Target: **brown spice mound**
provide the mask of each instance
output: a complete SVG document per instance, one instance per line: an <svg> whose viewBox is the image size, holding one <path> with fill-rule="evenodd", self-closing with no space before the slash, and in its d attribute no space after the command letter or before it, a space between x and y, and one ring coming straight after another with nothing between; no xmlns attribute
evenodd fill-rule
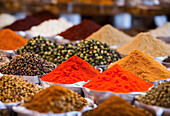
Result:
<svg viewBox="0 0 170 116"><path fill-rule="evenodd" d="M87 101L77 93L72 91L72 90L56 85L54 85L49 87L44 90L43 90L34 96L32 100L28 101L25 105L27 109L34 110L42 113L46 113L50 111L54 112L55 113L63 113L71 111L79 111L83 109L83 107L87 105Z"/></svg>
<svg viewBox="0 0 170 116"><path fill-rule="evenodd" d="M145 80L151 81L155 81L162 80L170 78L170 71L168 71L168 69L164 66L158 62L148 55L138 50L134 50L134 51L129 54L129 55L122 59L116 62L115 63L126 69L131 72L137 76L138 76ZM112 63L110 66L109 64L109 68L113 65Z"/></svg>
<svg viewBox="0 0 170 116"><path fill-rule="evenodd" d="M154 37L149 33L141 33L139 34L132 40L126 44L118 48L117 50L119 53L126 54L126 55L135 50L136 49L137 49L153 57L160 57L169 56L170 54L170 46L162 41L157 39Z"/></svg>
<svg viewBox="0 0 170 116"><path fill-rule="evenodd" d="M16 34L16 33L9 29L4 29L0 31L0 49L5 50L16 50L17 48L21 48L23 46L27 43L27 40Z"/></svg>
<svg viewBox="0 0 170 116"><path fill-rule="evenodd" d="M94 40L98 40L105 43L109 45L122 45L130 41L131 39L131 37L123 32L118 30L119 29L117 29L113 27L109 24L106 25L102 27L96 32L95 32L86 39L88 40L92 39Z"/></svg>
<svg viewBox="0 0 170 116"><path fill-rule="evenodd" d="M93 110L86 113L85 112L83 116L151 116L153 115L149 113L142 109L137 108L128 103L127 101L117 96L113 96L109 98L100 105L95 109L93 109Z"/></svg>
<svg viewBox="0 0 170 116"><path fill-rule="evenodd" d="M89 36L93 33L97 31L101 26L90 20L83 20L80 24L73 26L60 34L58 34L66 39L73 40L71 41L79 40L83 40Z"/></svg>

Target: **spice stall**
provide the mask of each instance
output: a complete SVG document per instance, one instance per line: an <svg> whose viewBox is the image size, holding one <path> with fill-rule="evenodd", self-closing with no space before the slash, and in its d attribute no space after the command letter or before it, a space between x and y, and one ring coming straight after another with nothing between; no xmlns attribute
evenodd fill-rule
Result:
<svg viewBox="0 0 170 116"><path fill-rule="evenodd" d="M44 0L40 2L32 0L24 1L10 1L6 0L0 2L1 9L0 14L0 116L122 116L126 115L133 116L170 116L170 59L170 49L169 40L170 26L168 21L169 9L161 0L157 3L152 1L148 2L131 0L124 2L120 0L107 0L109 1L99 0L97 2L89 0L85 1L81 0L58 0L48 1ZM148 17L147 26L142 24L134 19L130 21L134 24L131 28L130 32L136 31L135 35L130 34L128 30L116 26L123 24L129 19L124 14L129 13L133 17L140 14L144 18ZM162 24L153 28L149 28L150 17L157 15L166 15L167 20L164 18L155 18L155 23L158 19ZM140 25L138 30L135 28L135 23ZM106 18L108 14L114 17ZM80 20L75 16L82 16ZM110 24L108 20L114 21ZM106 21L102 21L104 16ZM78 19L80 22L75 24ZM153 7L149 8L147 4ZM119 15L124 17L119 18ZM146 8L149 9L147 13ZM73 15L77 13L80 15ZM141 32L137 32L141 29Z"/></svg>

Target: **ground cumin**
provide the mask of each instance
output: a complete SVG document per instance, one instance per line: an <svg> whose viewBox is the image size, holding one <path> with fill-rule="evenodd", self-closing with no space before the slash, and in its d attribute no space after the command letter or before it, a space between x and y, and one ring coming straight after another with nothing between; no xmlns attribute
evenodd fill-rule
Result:
<svg viewBox="0 0 170 116"><path fill-rule="evenodd" d="M46 113L50 111L54 112L55 113L62 113L72 111L79 111L81 110L88 104L86 100L77 93L72 91L72 90L56 85L54 85L49 87L44 90L43 90L37 94L29 101L25 104L25 107L30 110L34 110L42 113Z"/></svg>
<svg viewBox="0 0 170 116"><path fill-rule="evenodd" d="M148 55L138 50L134 50L134 51L129 54L129 55L122 59L110 65L109 64L109 69L113 64L117 64L131 72L137 76L138 76L145 80L151 81L155 81L162 80L170 78L170 71L168 71L168 69L164 66L158 62Z"/></svg>
<svg viewBox="0 0 170 116"><path fill-rule="evenodd" d="M27 43L27 40L16 34L16 33L9 29L4 29L0 31L0 49L5 50L16 50L17 48L21 48L23 46Z"/></svg>
<svg viewBox="0 0 170 116"><path fill-rule="evenodd" d="M117 96L113 96L109 98L101 104L95 109L94 109L91 111L89 111L83 114L83 116L152 116L152 114L147 112L143 109L140 109L135 107L130 104L125 100Z"/></svg>

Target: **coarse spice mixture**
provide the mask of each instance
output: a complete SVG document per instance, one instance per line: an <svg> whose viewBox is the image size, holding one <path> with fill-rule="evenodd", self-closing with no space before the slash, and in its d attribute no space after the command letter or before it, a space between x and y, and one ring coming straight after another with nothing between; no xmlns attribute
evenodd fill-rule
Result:
<svg viewBox="0 0 170 116"><path fill-rule="evenodd" d="M143 109L141 109L137 108L130 104L125 100L117 96L113 96L111 97L106 100L95 109L94 109L90 111L85 112L83 115L84 116L152 116L152 114L148 112Z"/></svg>
<svg viewBox="0 0 170 116"><path fill-rule="evenodd" d="M97 70L93 67L87 62L76 56L73 56L71 57L67 60L61 64L56 67L58 68L56 68L51 72L46 75L42 76L41 79L45 81L50 82L62 84L71 84L82 81L86 81L86 82L91 79L95 77L95 76L99 74L99 71Z"/></svg>
<svg viewBox="0 0 170 116"><path fill-rule="evenodd" d="M153 57L162 57L169 56L170 54L170 46L162 41L157 39L152 35L149 33L140 33L135 37L131 40L131 41L124 45L118 48L117 51L122 54L128 55L128 54L136 49L137 49Z"/></svg>
<svg viewBox="0 0 170 116"><path fill-rule="evenodd" d="M159 106L167 108L170 108L170 81L165 81L167 82L164 82L160 84L159 85L152 88L151 89L151 90L146 93L146 95L139 98L139 101L149 105Z"/></svg>
<svg viewBox="0 0 170 116"><path fill-rule="evenodd" d="M56 85L53 85L43 90L34 96L33 99L32 99L25 104L25 107L30 110L34 110L42 113L46 113L50 111L54 112L55 113L63 113L73 111L79 111L83 109L86 105L88 105L87 101L77 93L72 91L72 90Z"/></svg>
<svg viewBox="0 0 170 116"><path fill-rule="evenodd" d="M89 82L82 87L84 87L88 88L92 90L106 91L110 91L118 93L122 93L137 92L143 92L148 91L149 88L153 86L153 83L150 83L145 81L139 77L136 76L130 72L124 69L118 65L116 65L118 64L114 65L110 68L105 71L97 76Z"/></svg>
<svg viewBox="0 0 170 116"><path fill-rule="evenodd" d="M12 60L1 67L0 68L0 72L3 74L19 75L22 76L34 76L43 75L48 73L52 71L55 67L56 66L52 63L48 62L45 60L38 57L34 54L28 53L23 53L23 54L15 56Z"/></svg>
<svg viewBox="0 0 170 116"><path fill-rule="evenodd" d="M93 33L97 31L99 29L100 29L101 26L90 20L83 20L80 24L73 26L65 31L59 34L61 36L65 38L66 39L68 39L72 41L81 40L83 40L89 36Z"/></svg>
<svg viewBox="0 0 170 116"><path fill-rule="evenodd" d="M9 103L14 102L12 103L20 102L22 100L26 100L26 101L28 100L35 94L42 90L43 89L39 87L35 84L33 84L24 79L20 77L9 75L5 75L1 77L0 78L0 91L1 89L0 96L0 101L2 101L4 103Z"/></svg>
<svg viewBox="0 0 170 116"><path fill-rule="evenodd" d="M16 50L17 48L21 48L23 46L27 43L27 40L16 34L16 33L9 29L2 29L4 30L0 30L0 49L3 50Z"/></svg>
<svg viewBox="0 0 170 116"><path fill-rule="evenodd" d="M109 45L122 45L130 41L132 38L128 35L121 31L120 31L109 24L106 25L102 27L97 31L93 33L93 34L86 38L86 40L92 40L90 39L97 40L98 40L105 43Z"/></svg>
<svg viewBox="0 0 170 116"><path fill-rule="evenodd" d="M152 81L157 81L166 79L170 78L170 71L164 66L158 62L153 58L146 54L138 50L134 50L134 51L129 54L129 55L122 59L116 62L111 64L110 66L109 64L109 68L113 66L111 65L117 64L131 72L137 76L138 76L143 79L145 80Z"/></svg>

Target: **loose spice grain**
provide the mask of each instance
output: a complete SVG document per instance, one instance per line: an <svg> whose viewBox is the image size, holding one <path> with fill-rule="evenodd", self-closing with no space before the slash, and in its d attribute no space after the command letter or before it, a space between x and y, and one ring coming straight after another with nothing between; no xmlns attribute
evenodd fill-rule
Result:
<svg viewBox="0 0 170 116"><path fill-rule="evenodd" d="M115 63L126 69L131 72L137 76L138 76L145 80L151 81L155 81L162 80L170 78L170 71L164 66L148 55L138 50L134 50L134 51L129 54L129 55L122 59L116 62ZM111 65L114 65L114 63L110 65L109 68L113 66Z"/></svg>

